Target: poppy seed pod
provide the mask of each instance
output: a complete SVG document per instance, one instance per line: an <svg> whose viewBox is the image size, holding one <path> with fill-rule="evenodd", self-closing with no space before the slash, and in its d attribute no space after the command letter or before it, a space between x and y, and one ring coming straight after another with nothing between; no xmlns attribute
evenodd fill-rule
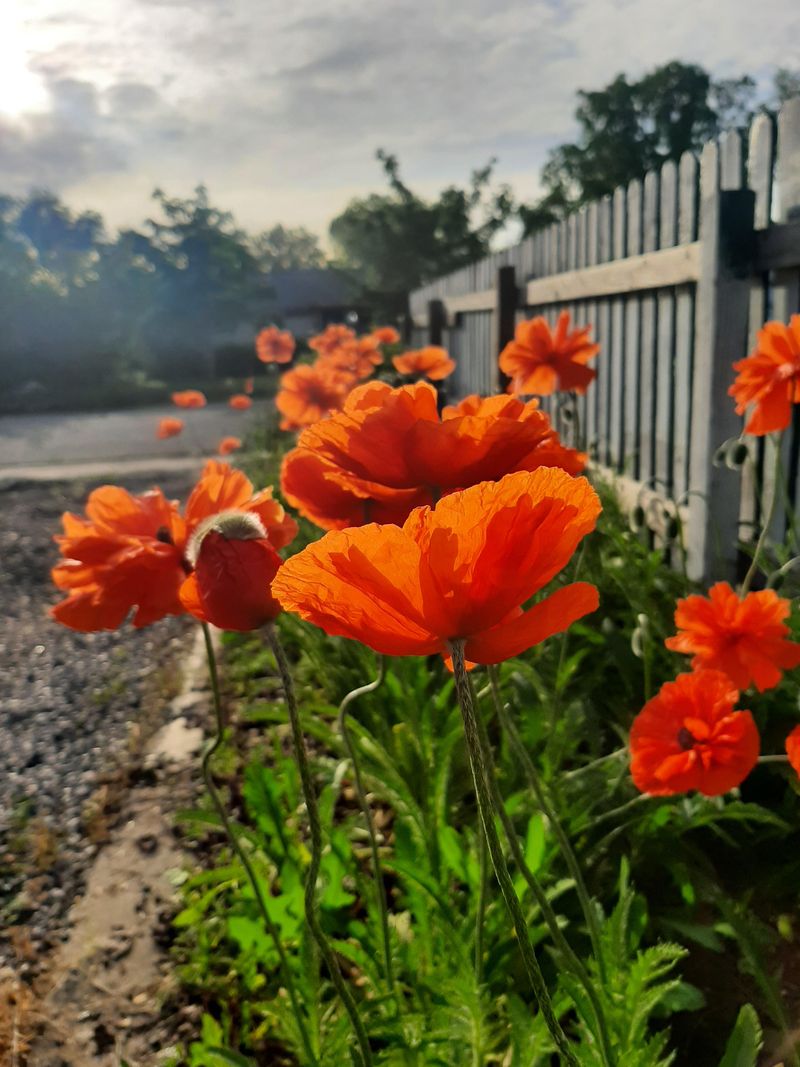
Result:
<svg viewBox="0 0 800 1067"><path fill-rule="evenodd" d="M198 619L223 629L244 632L256 629L273 620L280 612L280 606L271 594L271 583L282 562L267 538L265 528L256 514L240 511L227 511L211 517L199 526L186 553L196 569L182 585L179 593L182 605Z"/></svg>

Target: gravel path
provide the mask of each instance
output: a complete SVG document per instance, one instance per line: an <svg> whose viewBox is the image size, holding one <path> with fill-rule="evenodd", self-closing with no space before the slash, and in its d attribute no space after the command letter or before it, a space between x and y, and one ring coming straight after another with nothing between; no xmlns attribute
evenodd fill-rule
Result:
<svg viewBox="0 0 800 1067"><path fill-rule="evenodd" d="M149 733L162 724L167 699L175 693L177 665L192 640L192 627L184 619L169 619L141 632L128 627L116 633L78 634L54 624L45 612L59 595L50 582L49 570L57 555L51 539L63 510L80 510L90 486L72 484L11 489L0 494L0 832L0 965L12 962L18 974L34 976L57 941L65 939L64 913L83 884L85 870L106 837L125 789L137 773L137 756ZM159 482L170 497L184 495L190 477L185 474L172 474ZM152 480L125 478L126 487L137 492L149 487Z"/></svg>

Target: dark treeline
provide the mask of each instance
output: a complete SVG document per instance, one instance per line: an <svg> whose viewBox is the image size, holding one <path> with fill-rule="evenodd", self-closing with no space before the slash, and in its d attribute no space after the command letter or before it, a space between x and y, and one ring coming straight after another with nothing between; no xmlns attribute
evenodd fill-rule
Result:
<svg viewBox="0 0 800 1067"><path fill-rule="evenodd" d="M253 238L237 227L231 215L212 206L204 187L185 199L171 198L158 189L153 195L159 211L138 229L126 229L111 237L95 212L74 213L49 192L34 192L23 198L2 197L0 201L0 401L4 409L139 402L160 397L170 384L190 384L210 378L212 351L231 337L257 329L271 313L269 271L325 264L316 238L305 230L277 226Z"/></svg>

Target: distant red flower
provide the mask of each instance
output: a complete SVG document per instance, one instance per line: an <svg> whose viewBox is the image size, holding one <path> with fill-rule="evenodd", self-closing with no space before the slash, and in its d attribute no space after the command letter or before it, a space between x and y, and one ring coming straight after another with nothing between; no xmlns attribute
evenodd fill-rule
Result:
<svg viewBox="0 0 800 1067"><path fill-rule="evenodd" d="M254 391L254 378L250 377L245 380L243 387L243 392L247 395L251 395Z"/></svg>
<svg viewBox="0 0 800 1067"><path fill-rule="evenodd" d="M392 345L400 342L400 333L393 327L387 326L377 328L371 332L370 336L376 340L379 344Z"/></svg>
<svg viewBox="0 0 800 1067"><path fill-rule="evenodd" d="M727 675L716 670L699 670L664 684L659 693L647 703L635 719L630 733L631 771L634 783L640 791L654 795L671 795L696 790L707 796L722 795L740 784L754 767L758 758L760 744L758 732L750 712L734 710L739 694Z"/></svg>
<svg viewBox="0 0 800 1067"><path fill-rule="evenodd" d="M675 623L679 631L677 635L666 640L666 647L673 651L693 655L692 668L706 667L724 671L738 689L743 690L753 684L761 692L778 685L782 677L782 671L800 666L800 644L786 640L789 630L785 623L790 613L790 604L772 589L750 593L742 598L724 581L712 586L707 597L694 594L678 602L675 613Z"/></svg>
<svg viewBox="0 0 800 1067"><path fill-rule="evenodd" d="M321 356L329 355L344 343L354 340L356 336L354 330L342 324L329 324L323 332L310 338L308 342L309 347Z"/></svg>
<svg viewBox="0 0 800 1067"><path fill-rule="evenodd" d="M597 588L583 581L564 586L525 610L521 607L565 567L582 538L594 528L600 509L598 497L585 478L572 478L559 469L544 469L507 475L496 483L483 483L445 497L433 508L414 509L402 526L373 524L328 534L286 562L273 583L273 593L285 607L333 634L358 640L388 655L449 655L449 642L463 640L468 661L490 664L501 662L563 630L598 607Z"/></svg>
<svg viewBox="0 0 800 1067"><path fill-rule="evenodd" d="M170 417L160 419L156 432L157 439L165 439L179 435L183 430L185 425L184 421L178 418Z"/></svg>
<svg viewBox="0 0 800 1067"><path fill-rule="evenodd" d="M790 733L786 739L785 746L789 761L796 774L800 777L800 725L797 725Z"/></svg>
<svg viewBox="0 0 800 1067"><path fill-rule="evenodd" d="M786 429L790 425L792 404L800 402L800 315L792 315L788 326L778 321L768 322L758 333L756 348L748 357L732 365L739 374L728 392L737 401L736 412L741 416L751 404L756 406L744 432L758 436Z"/></svg>
<svg viewBox="0 0 800 1067"><path fill-rule="evenodd" d="M228 404L231 409L239 411L244 411L250 409L253 403L252 399L248 396L244 394L235 394L229 398Z"/></svg>
<svg viewBox="0 0 800 1067"><path fill-rule="evenodd" d="M295 350L295 339L289 331L282 331L273 325L261 330L257 336L255 342L256 352L258 359L265 363L271 363L284 364L290 362Z"/></svg>
<svg viewBox="0 0 800 1067"><path fill-rule="evenodd" d="M428 346L421 349L409 351L392 358L392 362L398 373L406 376L423 377L433 381L442 380L452 374L456 366L455 361L451 359L444 348L437 346Z"/></svg>
<svg viewBox="0 0 800 1067"><path fill-rule="evenodd" d="M322 369L329 369L348 376L355 380L363 379L372 375L376 367L383 362L383 356L378 343L371 335L346 341L317 360L316 367Z"/></svg>
<svg viewBox="0 0 800 1067"><path fill-rule="evenodd" d="M281 376L279 391L275 399L276 406L283 417L280 429L293 430L312 425L334 410L340 408L351 385L351 379L339 371L325 366L323 361L318 361L315 366L301 365Z"/></svg>
<svg viewBox="0 0 800 1067"><path fill-rule="evenodd" d="M62 518L64 533L55 538L63 558L52 571L53 582L68 595L50 610L52 617L62 624L79 631L116 630L133 611L133 626L143 627L171 614L184 613L178 592L190 568L189 543L203 523L222 512L251 516L276 550L288 544L297 533L297 525L274 498L269 488L254 495L252 484L242 472L214 459L207 463L189 498L182 517L176 502L166 500L159 489L136 497L116 486L105 486L93 491L87 501L85 518L66 512Z"/></svg>
<svg viewBox="0 0 800 1067"><path fill-rule="evenodd" d="M205 395L201 392L197 390L186 390L172 393L171 399L176 406L187 409L195 409L204 407L207 403Z"/></svg>
<svg viewBox="0 0 800 1067"><path fill-rule="evenodd" d="M254 630L273 620L281 611L279 603L272 597L270 585L282 562L266 535L266 531L253 512L227 511L212 517L197 530L192 546L193 571L181 585L179 593L182 606L195 617L222 629L243 632Z"/></svg>
<svg viewBox="0 0 800 1067"><path fill-rule="evenodd" d="M241 448L242 446L242 441L238 438L234 436L228 436L223 438L222 438L217 447L217 453L220 455L227 455Z"/></svg>
<svg viewBox="0 0 800 1067"><path fill-rule="evenodd" d="M557 391L573 391L583 395L597 372L585 365L598 353L600 346L589 341L591 326L570 330L570 313L564 310L559 316L555 331L551 331L546 319L540 316L518 324L513 341L506 345L499 358L500 369L511 379L513 391L519 394L545 396Z"/></svg>

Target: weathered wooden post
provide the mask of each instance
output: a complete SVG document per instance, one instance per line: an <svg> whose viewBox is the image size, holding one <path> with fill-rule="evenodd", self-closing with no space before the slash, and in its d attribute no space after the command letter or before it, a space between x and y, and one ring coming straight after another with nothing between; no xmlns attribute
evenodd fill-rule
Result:
<svg viewBox="0 0 800 1067"><path fill-rule="evenodd" d="M755 194L748 189L722 190L718 144L709 142L702 152L700 182L700 273L696 294L695 355L691 403L692 408L688 550L689 576L699 580L734 576L736 566L740 484L738 472L713 464L714 453L721 443L740 432L741 422L727 393L734 376L731 364L746 354L750 282L753 266Z"/></svg>
<svg viewBox="0 0 800 1067"><path fill-rule="evenodd" d="M493 324L494 333L493 346L496 360L505 346L514 338L518 297L515 267L511 265L498 268L496 275L496 303ZM497 367L497 387L499 392L505 392L510 379Z"/></svg>
<svg viewBox="0 0 800 1067"><path fill-rule="evenodd" d="M445 306L443 301L439 299L435 299L428 302L428 344L434 346L441 346L443 342L443 337L444 329L447 323L447 315Z"/></svg>

